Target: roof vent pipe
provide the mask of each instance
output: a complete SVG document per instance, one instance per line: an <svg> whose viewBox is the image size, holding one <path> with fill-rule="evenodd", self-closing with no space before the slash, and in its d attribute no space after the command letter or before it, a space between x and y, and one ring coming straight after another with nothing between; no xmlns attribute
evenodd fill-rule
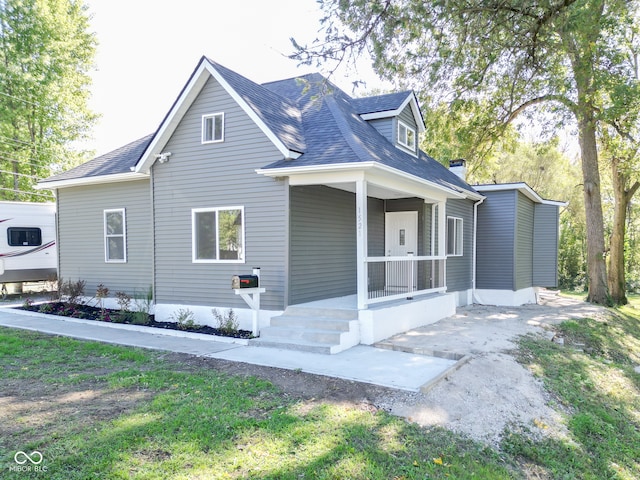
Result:
<svg viewBox="0 0 640 480"><path fill-rule="evenodd" d="M449 170L460 178L464 181L466 181L466 176L467 172L466 165L466 160L462 159L458 159L454 160L449 160Z"/></svg>

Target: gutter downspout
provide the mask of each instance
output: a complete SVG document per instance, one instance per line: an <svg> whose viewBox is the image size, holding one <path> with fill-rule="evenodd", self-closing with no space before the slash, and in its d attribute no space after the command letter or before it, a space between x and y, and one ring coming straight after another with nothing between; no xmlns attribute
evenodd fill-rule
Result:
<svg viewBox="0 0 640 480"><path fill-rule="evenodd" d="M474 215L473 238L473 253L472 276L472 301L475 302L476 282L477 258L477 228L478 206L480 205L487 199L484 197L478 201L474 203Z"/></svg>
<svg viewBox="0 0 640 480"><path fill-rule="evenodd" d="M153 166L149 170L150 198L151 206L150 210L151 220L151 267L152 285L154 313L157 305L156 271L156 255L155 214L155 198L154 171Z"/></svg>

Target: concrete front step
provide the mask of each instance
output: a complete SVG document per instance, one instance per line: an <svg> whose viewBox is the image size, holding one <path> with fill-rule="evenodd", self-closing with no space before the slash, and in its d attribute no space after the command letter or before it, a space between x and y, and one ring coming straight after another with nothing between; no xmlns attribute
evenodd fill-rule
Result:
<svg viewBox="0 0 640 480"><path fill-rule="evenodd" d="M343 332L345 331L349 331L350 327L349 322L353 320L329 318L325 317L302 316L285 314L271 319L271 327L296 327Z"/></svg>
<svg viewBox="0 0 640 480"><path fill-rule="evenodd" d="M312 317L323 318L327 318L349 320L354 320L358 319L358 310L352 309L341 309L319 308L304 306L288 306L283 314L285 316Z"/></svg>
<svg viewBox="0 0 640 480"><path fill-rule="evenodd" d="M271 326L267 328L262 329L260 337L265 340L278 339L285 339L290 341L297 340L302 340L331 345L340 344L341 331L324 330L301 327L300 326L290 327Z"/></svg>
<svg viewBox="0 0 640 480"><path fill-rule="evenodd" d="M359 334L358 311L351 309L340 309L318 308L303 306L289 306L282 315L271 319L271 326L262 329L259 338L250 342L255 345L323 353L337 353L347 349L359 343Z"/></svg>
<svg viewBox="0 0 640 480"><path fill-rule="evenodd" d="M250 340L249 344L251 345L272 348L278 348L288 350L302 351L314 353L329 354L337 353L340 351L339 346L330 345L307 341L299 340L293 341L289 341L285 339L276 339L264 340L262 337Z"/></svg>

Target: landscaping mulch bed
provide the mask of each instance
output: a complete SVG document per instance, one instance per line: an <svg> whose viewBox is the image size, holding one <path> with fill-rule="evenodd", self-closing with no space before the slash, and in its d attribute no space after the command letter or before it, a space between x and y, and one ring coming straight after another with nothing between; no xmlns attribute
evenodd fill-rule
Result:
<svg viewBox="0 0 640 480"><path fill-rule="evenodd" d="M30 304L26 304L16 309L68 317L97 321L145 326L157 328L182 331L235 338L247 339L252 338L252 332L247 330L239 330L231 333L206 325L191 325L186 328L180 325L176 322L166 322L156 321L153 314L148 315L146 321L142 322L131 311L124 315L121 310L103 309L89 305L79 304L75 304L71 305L63 302L52 302L36 305Z"/></svg>

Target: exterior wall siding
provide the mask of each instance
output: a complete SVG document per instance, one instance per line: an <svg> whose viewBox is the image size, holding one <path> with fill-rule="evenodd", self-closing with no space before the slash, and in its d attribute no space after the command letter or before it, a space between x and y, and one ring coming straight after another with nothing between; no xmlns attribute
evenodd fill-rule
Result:
<svg viewBox="0 0 640 480"><path fill-rule="evenodd" d="M486 199L478 208L478 213L476 275L476 288L481 289L515 290L514 275L515 218L516 210L516 191L498 191L496 192L485 192Z"/></svg>
<svg viewBox="0 0 640 480"><path fill-rule="evenodd" d="M533 255L533 286L556 287L558 282L558 257L559 235L559 214L558 207L554 205L535 204L535 210Z"/></svg>
<svg viewBox="0 0 640 480"><path fill-rule="evenodd" d="M57 220L58 224L59 274L63 280L82 280L86 282L85 295L94 296L98 284L104 284L110 291L112 295L119 291L132 295L136 293L145 293L152 284L152 243L150 186L147 180L66 188L58 190ZM105 263L104 228L104 210L125 208L127 263Z"/></svg>
<svg viewBox="0 0 640 480"><path fill-rule="evenodd" d="M272 179L256 174L254 170L282 158L281 154L253 121L214 79L210 78L176 128L174 133L162 150L172 152L170 162L162 164L156 163L152 168L154 193L155 259L156 296L158 303L163 303L246 308L246 303L230 289L231 276L237 274L250 274L253 267L261 267L261 283L268 291L260 297L262 309L280 310L284 308L287 234L287 212L288 188L286 182ZM245 263L192 263L192 208L231 207L244 206ZM224 112L224 141L219 143L201 144L202 115Z"/></svg>
<svg viewBox="0 0 640 480"><path fill-rule="evenodd" d="M356 278L356 245L355 194L323 186L291 187L290 204L291 217L290 224L290 305L321 299L355 294L357 289ZM368 217L376 216L372 211ZM378 230L380 224L376 222Z"/></svg>
<svg viewBox="0 0 640 480"><path fill-rule="evenodd" d="M461 218L463 219L463 256L449 256L446 263L447 281L447 289L451 292L467 290L472 288L473 252L473 202L468 200L448 200L446 206L446 215Z"/></svg>
<svg viewBox="0 0 640 480"><path fill-rule="evenodd" d="M384 118L380 119L376 119L367 121L382 135L390 142L392 143L395 141L394 136L394 122L392 118Z"/></svg>
<svg viewBox="0 0 640 480"><path fill-rule="evenodd" d="M533 286L533 256L534 234L534 202L519 192L517 194L518 201L517 206L515 255L516 257L515 280L515 291Z"/></svg>

